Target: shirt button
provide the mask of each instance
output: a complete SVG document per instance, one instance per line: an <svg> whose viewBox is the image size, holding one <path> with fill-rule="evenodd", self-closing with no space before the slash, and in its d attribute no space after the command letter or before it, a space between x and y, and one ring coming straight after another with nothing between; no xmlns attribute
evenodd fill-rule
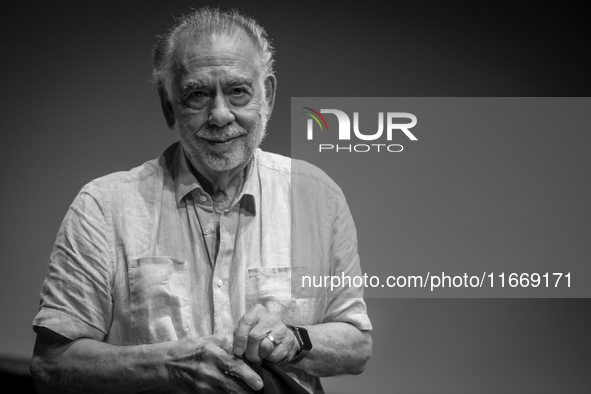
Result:
<svg viewBox="0 0 591 394"><path fill-rule="evenodd" d="M210 234L210 231L207 227L204 231L205 234L208 235Z"/></svg>
<svg viewBox="0 0 591 394"><path fill-rule="evenodd" d="M205 202L207 201L207 197L203 195L202 194L199 198L199 199L201 202Z"/></svg>
<svg viewBox="0 0 591 394"><path fill-rule="evenodd" d="M218 288L222 286L222 280L221 279L217 281L217 286Z"/></svg>

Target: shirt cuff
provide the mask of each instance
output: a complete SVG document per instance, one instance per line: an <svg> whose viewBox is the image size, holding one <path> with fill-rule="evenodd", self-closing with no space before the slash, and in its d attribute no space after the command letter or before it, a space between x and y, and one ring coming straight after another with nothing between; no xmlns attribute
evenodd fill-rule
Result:
<svg viewBox="0 0 591 394"><path fill-rule="evenodd" d="M106 334L101 330L88 324L77 318L65 312L59 310L48 308L41 308L33 322L33 329L36 333L38 327L45 327L71 340L75 340L81 338L88 338L102 341Z"/></svg>

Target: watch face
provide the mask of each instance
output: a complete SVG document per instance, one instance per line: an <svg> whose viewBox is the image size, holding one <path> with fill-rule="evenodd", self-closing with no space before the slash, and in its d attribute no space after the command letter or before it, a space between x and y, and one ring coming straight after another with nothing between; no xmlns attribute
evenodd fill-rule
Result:
<svg viewBox="0 0 591 394"><path fill-rule="evenodd" d="M297 331L301 339L300 344L301 348L308 351L311 350L312 346L310 338L306 329L300 328L298 328Z"/></svg>

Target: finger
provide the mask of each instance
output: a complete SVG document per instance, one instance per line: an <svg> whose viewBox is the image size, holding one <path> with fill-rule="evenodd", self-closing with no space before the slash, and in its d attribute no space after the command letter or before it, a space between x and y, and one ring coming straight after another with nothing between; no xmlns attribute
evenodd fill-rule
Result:
<svg viewBox="0 0 591 394"><path fill-rule="evenodd" d="M260 326L255 326L250 332L248 338L248 343L247 348L244 355L249 361L257 365L259 365L262 361L259 355L260 345L266 334L268 330L263 333L260 332Z"/></svg>
<svg viewBox="0 0 591 394"><path fill-rule="evenodd" d="M270 353L265 357L265 360L275 363L279 363L287 359L291 355L290 351L287 347L283 345L279 345Z"/></svg>
<svg viewBox="0 0 591 394"><path fill-rule="evenodd" d="M220 348L221 348L229 355L233 355L233 349L231 343L224 337L223 341L219 344Z"/></svg>
<svg viewBox="0 0 591 394"><path fill-rule="evenodd" d="M251 388L256 391L260 390L263 386L263 382L259 375L243 361L233 356L225 354L219 359L219 368L226 374L232 377L235 377L241 380Z"/></svg>
<svg viewBox="0 0 591 394"><path fill-rule="evenodd" d="M221 348L227 353L231 355L232 354L232 347L230 343L226 337L222 335L213 335L208 337L209 342Z"/></svg>
<svg viewBox="0 0 591 394"><path fill-rule="evenodd" d="M255 391L240 379L235 377L228 376L228 378L224 380L224 385L223 390L224 393L233 394L254 394Z"/></svg>
<svg viewBox="0 0 591 394"><path fill-rule="evenodd" d="M265 359L275 350L275 346L268 337L265 337L261 342L259 348L259 356L261 359Z"/></svg>
<svg viewBox="0 0 591 394"><path fill-rule="evenodd" d="M277 344L265 358L266 360L277 363L281 362L293 355L296 350L297 346L295 338L292 332L284 326L280 329L274 329L271 333ZM269 340L266 339L261 342L261 348L268 346Z"/></svg>
<svg viewBox="0 0 591 394"><path fill-rule="evenodd" d="M240 320L236 329L234 332L233 347L233 353L238 357L242 357L247 348L248 344L249 335L252 328L257 322L256 313L253 309L244 315Z"/></svg>

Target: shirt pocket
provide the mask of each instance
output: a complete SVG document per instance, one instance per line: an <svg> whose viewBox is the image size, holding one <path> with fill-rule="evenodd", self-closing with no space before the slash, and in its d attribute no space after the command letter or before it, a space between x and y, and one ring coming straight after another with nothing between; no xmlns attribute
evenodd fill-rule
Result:
<svg viewBox="0 0 591 394"><path fill-rule="evenodd" d="M327 301L325 297L303 297L296 289L296 294L292 294L291 280L293 272L300 272L306 268L304 267L278 266L276 267L261 267L248 269L246 280L246 301L247 311L257 304L265 306L269 312L278 316L283 323L295 325L308 325L321 323Z"/></svg>
<svg viewBox="0 0 591 394"><path fill-rule="evenodd" d="M190 329L191 316L189 300L189 275L187 262L166 256L149 256L130 261L129 281L130 287L130 315L132 329L142 342L147 343L161 342L178 339L184 336Z"/></svg>

